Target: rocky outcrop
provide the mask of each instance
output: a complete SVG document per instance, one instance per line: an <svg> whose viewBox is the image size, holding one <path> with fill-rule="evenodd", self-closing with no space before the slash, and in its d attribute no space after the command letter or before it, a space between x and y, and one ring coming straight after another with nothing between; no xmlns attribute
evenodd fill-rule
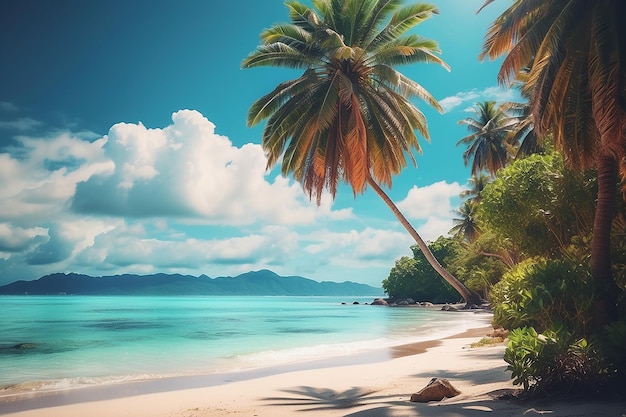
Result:
<svg viewBox="0 0 626 417"><path fill-rule="evenodd" d="M445 398L451 398L460 394L460 391L455 388L446 378L432 378L431 380L423 389L416 393L412 394L410 401L424 403L432 401L440 401Z"/></svg>

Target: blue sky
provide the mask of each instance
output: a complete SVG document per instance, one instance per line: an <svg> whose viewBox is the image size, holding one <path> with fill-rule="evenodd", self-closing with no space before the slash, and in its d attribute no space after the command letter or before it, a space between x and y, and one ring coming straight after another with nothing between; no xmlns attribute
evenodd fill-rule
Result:
<svg viewBox="0 0 626 417"><path fill-rule="evenodd" d="M282 0L243 0L236 2L201 0L62 0L56 1L24 0L0 4L0 285L19 279L34 279L52 272L73 272L97 275L164 272L219 277L266 268L283 275L300 275L320 281L354 281L379 286L399 256L410 255L413 242L381 200L370 190L355 199L349 187L341 187L334 202L325 197L320 208L309 202L297 183L265 168L265 157L259 144L262 127L246 128L245 117L250 104L282 81L299 76L297 72L273 69L240 69L241 60L256 48L261 30L289 18ZM479 62L477 58L487 27L508 3L496 2L476 16L484 0L434 0L441 13L416 28L417 34L438 41L451 72L435 65L419 64L398 68L430 91L446 109L443 115L417 102L427 117L432 142L422 141L423 154L416 155L417 167L409 167L396 177L389 194L427 241L447 234L469 175L456 142L467 133L458 123L475 102L486 100L508 101L516 98L514 92L497 87L498 62Z"/></svg>

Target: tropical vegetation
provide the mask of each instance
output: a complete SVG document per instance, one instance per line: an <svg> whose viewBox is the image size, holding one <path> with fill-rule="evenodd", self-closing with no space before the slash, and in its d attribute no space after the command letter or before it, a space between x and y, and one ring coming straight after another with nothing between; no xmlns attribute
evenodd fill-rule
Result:
<svg viewBox="0 0 626 417"><path fill-rule="evenodd" d="M463 244L453 257L444 257L446 264L469 288L483 292L494 310L494 326L502 326L511 331L504 357L513 378L529 395L585 395L612 392L624 396L626 361L622 346L626 345L626 238L626 213L623 195L626 171L626 30L620 19L626 16L625 1L517 0L491 25L480 58L504 56L499 81L520 89L527 103L475 103L475 117L462 120L470 134L457 142L467 147L463 162L472 167L472 177L450 234Z"/></svg>
<svg viewBox="0 0 626 417"><path fill-rule="evenodd" d="M313 0L313 9L296 2L288 2L291 23L274 26L262 33L263 44L244 61L244 67L271 65L305 70L299 78L282 83L252 105L247 119L250 126L267 119L262 145L268 154L268 168L280 161L283 174L292 174L318 202L324 189L335 195L339 182L349 183L355 195L370 187L377 192L416 240L412 257L399 258L382 285L390 298L412 298L417 301L453 302L460 296L467 302L487 299L493 311L493 324L511 331L504 357L514 382L531 395L626 394L626 240L626 28L620 20L626 15L624 0L516 0L491 24L479 59L504 57L498 81L521 91L522 103L479 102L474 105L474 116L460 121L469 133L456 143L466 147L462 162L472 170L449 234L427 244L422 240L380 186L391 186L391 179L413 159L411 152L420 150L418 136L429 139L424 116L410 101L418 97L439 110L436 100L418 84L396 71L393 66L428 61L444 66L436 44L407 31L436 12L434 6L419 4L402 7L399 0Z"/></svg>

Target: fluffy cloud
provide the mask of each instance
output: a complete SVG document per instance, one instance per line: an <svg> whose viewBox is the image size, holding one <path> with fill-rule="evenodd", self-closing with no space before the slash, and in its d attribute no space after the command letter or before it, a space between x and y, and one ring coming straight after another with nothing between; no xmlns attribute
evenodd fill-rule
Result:
<svg viewBox="0 0 626 417"><path fill-rule="evenodd" d="M451 184L442 181L423 187L414 186L407 194L406 198L397 204L398 208L410 219L419 220L425 223L417 230L425 240L433 240L440 236L446 236L452 226L451 213L458 204L459 195L465 188L455 182Z"/></svg>
<svg viewBox="0 0 626 417"><path fill-rule="evenodd" d="M150 129L141 124L122 123L114 125L105 137L95 136L91 133L60 132L42 137L17 136L13 145L0 153L0 180L4 185L0 190L0 268L3 280L30 279L52 272L71 271L96 275L161 272L218 275L234 275L251 270L270 268L284 275L300 274L319 279L347 277L377 285L387 274L395 259L411 254L410 247L414 243L407 232L389 215L389 222L370 218L379 224L359 227L351 208L335 209L329 195L323 196L320 208L308 201L299 184L266 171L266 159L259 145L247 144L237 148L227 137L216 134L214 125L197 111L185 110L173 114L171 125ZM426 240L448 233L454 198L462 191L460 185L440 182L426 187L414 187L398 205L403 212L419 226L418 230Z"/></svg>
<svg viewBox="0 0 626 417"><path fill-rule="evenodd" d="M30 279L52 272L71 271L93 274L166 272L234 274L256 269L271 267L289 274L295 273L294 254L303 252L301 234L331 222L354 218L351 208L335 210L330 196L323 196L320 208L309 202L298 184L280 176L268 174L265 168L266 160L260 145L250 144L237 148L227 137L216 134L214 125L198 112L186 110L174 113L172 125L151 130L140 124L116 123L104 137L88 133L57 132L41 137L17 136L0 153L0 259L1 280ZM325 256L338 256L336 251Z"/></svg>
<svg viewBox="0 0 626 417"><path fill-rule="evenodd" d="M503 102L519 100L519 94L514 89L504 89L498 86L491 87L487 87L481 91L475 89L459 92L453 96L447 97L439 101L445 113L447 113L458 107L463 106L469 107L474 105L474 103L484 101L495 101L499 103Z"/></svg>
<svg viewBox="0 0 626 417"><path fill-rule="evenodd" d="M439 101L440 104L443 109L444 113L447 113L459 106L470 101L474 102L480 97L477 91L473 90L468 92L460 92L453 96L447 97Z"/></svg>
<svg viewBox="0 0 626 417"><path fill-rule="evenodd" d="M154 272L167 270L192 271L211 269L211 265L235 265L241 268L241 272L263 265L282 264L283 260L297 248L297 234L285 228L272 226L264 228L253 234L219 239L202 239L185 236L167 236L160 239L143 227L124 225L99 235L92 246L82 251L76 261L85 265L97 265L102 271L121 269L128 272Z"/></svg>
<svg viewBox="0 0 626 417"><path fill-rule="evenodd" d="M49 138L32 138L22 137L16 138L21 147L12 149L12 153L0 153L0 182L3 186L0 190L0 221L11 221L17 224L26 224L53 217L65 210L67 202L74 194L77 183L88 180L92 175L103 174L111 171L114 163L105 159L101 148L103 144L102 140L90 142L67 133L62 133L55 137Z"/></svg>
<svg viewBox="0 0 626 417"><path fill-rule="evenodd" d="M279 176L269 182L265 168L266 162L262 147L249 143L239 148L234 146L228 138L215 133L215 126L196 111L184 110L173 114L173 124L162 129L148 129L141 124L118 124L112 127L105 139L104 153L115 163L115 169L110 175L93 177L78 186L72 205L73 209L80 213L102 214L139 217L166 216L193 218L214 224L246 225L260 221L282 224L305 224L313 222L321 214L332 216L349 216L350 212L332 213L329 203L318 209L305 198L299 185Z"/></svg>
<svg viewBox="0 0 626 417"><path fill-rule="evenodd" d="M23 251L34 245L43 241L47 240L47 229L40 227L25 228L17 227L7 223L0 223L0 258L4 252L6 257L9 253Z"/></svg>
<svg viewBox="0 0 626 417"><path fill-rule="evenodd" d="M376 229L367 227L361 231L353 230L342 232L335 232L323 230L312 233L301 238L309 242L304 248L306 252L316 255L316 258L335 265L362 268L384 265L388 266L390 261L410 252L409 248L414 242L404 229L392 230Z"/></svg>

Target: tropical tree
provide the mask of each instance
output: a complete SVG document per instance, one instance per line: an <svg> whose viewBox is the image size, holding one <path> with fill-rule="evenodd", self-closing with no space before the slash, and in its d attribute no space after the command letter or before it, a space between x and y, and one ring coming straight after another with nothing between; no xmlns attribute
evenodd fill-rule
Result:
<svg viewBox="0 0 626 417"><path fill-rule="evenodd" d="M328 190L334 199L339 184L344 181L351 186L355 196L370 187L381 197L415 240L431 264L461 295L468 304L479 304L480 296L469 290L439 264L423 240L379 185L392 186L392 176L399 173L407 164L407 158L415 163L412 151L421 151L416 132L428 140L427 122L424 115L410 100L418 97L441 112L441 106L425 88L397 71L393 66L420 62L433 63L449 68L440 57L437 43L407 32L437 12L433 5L419 3L402 7L401 0L313 0L313 9L294 0L286 2L291 22L274 25L261 33L262 44L243 61L242 67L272 66L303 70L302 76L279 84L273 91L254 102L248 112L247 124L252 126L268 119L262 135L262 145L267 154L269 168L281 160L282 175L292 174L312 199L314 194L319 205L323 190Z"/></svg>
<svg viewBox="0 0 626 417"><path fill-rule="evenodd" d="M497 170L505 166L509 159L510 147L507 142L510 137L510 132L517 119L511 117L493 101L483 101L475 104L474 108L475 118L469 117L458 122L464 124L471 133L458 141L457 145L466 145L467 149L463 154L464 161L466 166L471 165L472 176L476 176L483 170L494 176Z"/></svg>
<svg viewBox="0 0 626 417"><path fill-rule="evenodd" d="M462 237L466 241L471 243L477 239L480 234L481 229L477 222L476 215L478 203L473 200L466 200L461 205L459 209L454 212L460 217L452 219L454 225L450 232L454 236Z"/></svg>
<svg viewBox="0 0 626 417"><path fill-rule="evenodd" d="M387 278L382 281L382 287L391 299L410 298L416 301L429 301L435 303L456 303L459 299L459 295L452 287L438 277L437 273L426 259L422 251L416 246L410 247L415 255L411 258L405 256L396 261ZM447 264L447 259L455 257L458 247L455 240L443 237L439 237L436 241L429 244L429 248L437 257Z"/></svg>
<svg viewBox="0 0 626 417"><path fill-rule="evenodd" d="M461 198L467 198L472 201L479 203L481 198L482 191L489 182L490 181L490 177L481 173L477 176L473 176L468 180L469 188L461 192L460 195Z"/></svg>
<svg viewBox="0 0 626 417"><path fill-rule="evenodd" d="M481 58L487 57L494 58L505 55L498 77L500 83L510 83L523 68L530 68L525 88L529 91L531 112L534 120L533 126L539 135L549 131L553 134L556 149L562 151L568 163L577 169L596 168L598 175L598 192L594 219L591 258L592 275L602 296L598 297L597 312L607 322L617 319L616 296L618 292L612 276L610 237L617 191L618 174L621 163L622 176L626 175L626 64L626 27L623 20L626 15L626 2L622 0L517 0L496 19L488 31ZM484 6L495 0L487 0Z"/></svg>
<svg viewBox="0 0 626 417"><path fill-rule="evenodd" d="M520 90L524 102L505 102L500 107L508 114L515 118L515 122L511 128L510 136L511 134L510 142L518 145L517 151L515 158L523 157L542 152L544 149L544 138L540 138L534 128L530 104L529 103L529 92L523 88L528 79L528 70L524 67L517 76L514 86Z"/></svg>

